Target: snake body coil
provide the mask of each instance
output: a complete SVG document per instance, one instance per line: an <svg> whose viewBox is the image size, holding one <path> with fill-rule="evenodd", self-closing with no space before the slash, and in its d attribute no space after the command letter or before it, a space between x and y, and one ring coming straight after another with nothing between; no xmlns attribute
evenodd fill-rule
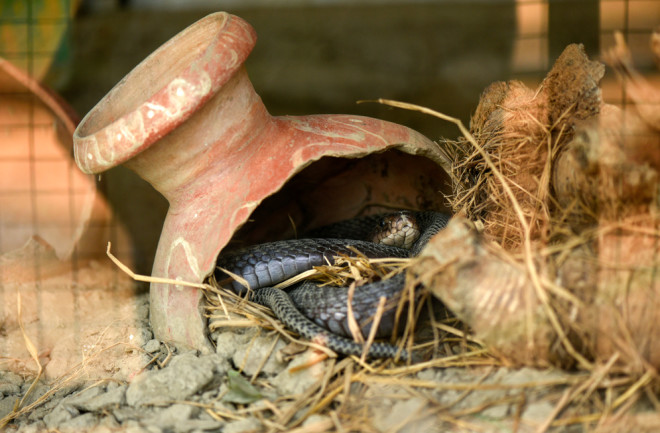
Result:
<svg viewBox="0 0 660 433"><path fill-rule="evenodd" d="M361 355L364 347L350 338L347 321L348 309L348 291L346 287L319 286L309 281L302 283L288 292L271 286L312 268L333 262L336 255L356 256L353 247L369 258L388 257L408 257L417 255L433 235L446 226L449 216L445 214L432 212L404 213L417 221L419 238L407 249L365 240L385 221L383 216L371 216L334 224L314 231L310 234L311 238L271 242L237 250L220 256L215 278L219 281L227 277L223 269L243 277L253 291L251 300L269 307L284 324L307 339L318 340L336 352L349 355ZM371 325L367 319L373 317L380 298L384 296L390 304L397 299L404 286L405 276L401 274L392 278L358 287L355 291L351 306L357 323L365 323L361 328L364 336L368 333ZM398 356L406 360L410 354L386 343L372 343L367 356L373 358L386 358ZM394 323L394 308L388 308L382 317L377 336L382 337L391 334ZM231 281L232 288L238 293L244 293L247 289L236 281Z"/></svg>

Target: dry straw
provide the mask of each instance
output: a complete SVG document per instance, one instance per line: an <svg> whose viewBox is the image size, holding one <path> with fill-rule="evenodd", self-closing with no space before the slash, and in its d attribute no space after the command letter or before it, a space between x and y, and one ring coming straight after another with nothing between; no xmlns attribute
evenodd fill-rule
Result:
<svg viewBox="0 0 660 433"><path fill-rule="evenodd" d="M628 420L637 401L644 398L659 411L657 372L636 349L636 335L619 334L621 350L599 357L593 350L590 333L581 331L577 320L592 301L554 277L545 264L553 261L558 268L578 261L575 254L596 241L620 233L658 238L659 224L648 226L646 218L600 221L601 225L589 226L600 217L588 204L589 196L567 202L555 196L559 189L552 182L555 166L578 128L576 118L583 120L594 115L586 101L599 100L600 95L579 89L579 99L571 99L570 92L554 92L555 84L562 82L552 71L538 91L530 91L518 83L496 84L489 89L503 88L509 100L491 101L491 107L480 104L470 130L456 119L427 108L390 100L377 102L401 108L419 111L456 124L463 136L455 141L445 140L440 144L452 166L454 193L449 199L455 212L482 223L481 237L484 257L497 261L500 271L505 268L524 276L524 293L537 301L539 309L521 311L530 338L541 324L534 321L540 316L547 318L547 333L555 336L547 353L557 352L570 359L577 370L570 374L554 370L541 380L525 380L514 383L494 380L503 367L520 364L519 360L482 338L477 327L469 329L453 317L438 318L429 294L437 294L437 286L415 292L418 283L432 281L428 274L451 271L451 267L431 267L426 274L413 272L424 259L372 261L360 255L354 258L342 257L303 276L320 281L359 289L359 284L405 271L409 278L400 302L409 302L408 315L399 314L399 325L403 332L398 344L407 349L420 349L431 355L426 362L406 365L357 357L336 358L336 354L316 342L303 341L288 330L266 309L223 288L212 279L205 285L136 275L107 252L116 265L137 281L156 282L202 289L206 295L210 332L239 327L259 327L261 333L273 332L273 342L248 380L263 387L275 387L261 373L279 338L291 343L283 352L291 352L294 347L311 348L316 355L295 370L301 374L323 361L323 375L301 394L284 396L256 405L246 405L230 412L226 406L181 402L202 407L213 419L226 420L257 416L270 432L351 431L375 431L373 413L385 394L390 401L414 400L423 402L397 421L392 430L430 418L444 427L478 431L493 427L482 415L487 409L505 405L510 408L508 419L498 421L515 430L530 422L523 417L530 395L554 408L531 428L539 433L572 425L587 425L605 432L619 420ZM472 379L438 380L431 378L441 367L472 374ZM5 423L47 400L54 391L2 419ZM636 355L644 368L630 371L621 368L622 363ZM414 326L428 312L430 333ZM603 266L602 257L588 257L580 264ZM356 325L355 339L363 338L367 346L374 341L374 335L360 336ZM318 422L302 425L314 414L327 415ZM495 123L521 127L496 131ZM554 109L547 110L549 100L559 101ZM601 68L588 63L596 76ZM38 353L26 337L30 353ZM470 399L478 393L492 398ZM586 73L585 83L594 78ZM298 283L299 278L282 285ZM80 374L76 369L70 377Z"/></svg>

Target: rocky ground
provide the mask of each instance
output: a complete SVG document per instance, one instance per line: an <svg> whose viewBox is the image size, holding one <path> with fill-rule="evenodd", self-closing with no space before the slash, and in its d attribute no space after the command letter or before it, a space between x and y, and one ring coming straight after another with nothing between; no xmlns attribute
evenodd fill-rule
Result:
<svg viewBox="0 0 660 433"><path fill-rule="evenodd" d="M218 348L215 353L203 354L193 351L180 351L151 337L145 308L136 308L142 313L135 321L143 330L135 333L135 345L123 350L138 355L143 369L133 376L123 378L123 369L104 377L86 375L84 368L59 378L40 381L23 404L24 411L5 427L8 432L69 431L201 432L292 431L410 431L484 431L488 432L537 431L552 420L562 392L585 378L554 370L512 369L496 365L491 358L478 353L472 363L468 357L454 356L427 368L377 367L380 372L374 372L350 359L323 359L313 350L300 351L273 332L259 327L225 328L212 334ZM4 371L0 373L0 417L8 415L18 400L26 393L32 382L30 375ZM583 431L579 426L550 429L560 431ZM149 298L143 293L136 302L146 307ZM119 356L117 363L126 362Z"/></svg>
<svg viewBox="0 0 660 433"><path fill-rule="evenodd" d="M135 292L134 283L109 264L92 263L77 270L75 281L66 271L41 280L37 291L29 283L5 283L0 333L0 424L7 432L78 431L193 432L289 432L357 431L362 432L496 432L595 431L624 431L636 422L639 431L660 431L650 380L610 374L605 365L590 373L508 367L476 343L447 332L456 321L436 321L437 356L431 361L409 366L387 362L362 363L354 358L329 358L296 342L293 336L273 330L276 321L235 297L223 294L223 307L209 307L211 338L216 348L213 354L182 350L154 338L149 324L148 292ZM602 416L610 414L620 428L603 429ZM643 414L649 427L624 417L634 411ZM37 357L43 367L43 377L33 386ZM20 309L15 293L21 293Z"/></svg>

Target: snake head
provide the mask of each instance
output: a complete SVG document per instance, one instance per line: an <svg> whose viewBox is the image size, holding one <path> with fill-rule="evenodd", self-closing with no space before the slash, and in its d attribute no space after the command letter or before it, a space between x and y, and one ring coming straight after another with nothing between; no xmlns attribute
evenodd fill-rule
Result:
<svg viewBox="0 0 660 433"><path fill-rule="evenodd" d="M378 226L373 236L373 242L407 249L411 248L420 236L420 230L419 225L413 213L406 211L403 211L385 216L379 221Z"/></svg>

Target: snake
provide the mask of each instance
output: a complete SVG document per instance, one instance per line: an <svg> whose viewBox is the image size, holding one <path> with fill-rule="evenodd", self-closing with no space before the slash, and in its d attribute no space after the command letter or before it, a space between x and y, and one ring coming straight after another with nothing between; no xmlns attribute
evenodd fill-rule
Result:
<svg viewBox="0 0 660 433"><path fill-rule="evenodd" d="M361 356L365 346L352 338L348 323L348 287L321 286L312 281L306 281L287 291L273 286L310 269L333 262L335 257L342 255L356 257L356 251L369 258L399 257L404 258L417 256L432 237L446 226L450 216L444 213L426 211L420 212L400 211L395 213L366 216L336 223L311 231L303 238L263 243L222 253L216 261L215 280L226 284L238 295L250 294L250 300L271 309L276 317L286 326L304 338L321 343L339 354ZM399 297L405 285L405 274L398 274L393 277L360 286L355 289L352 300L352 314L361 326L362 335L368 335L380 298L385 296L388 307L381 318L375 337L387 337L393 332L395 309L391 306ZM387 358L410 359L410 354L405 350L386 342L373 342L365 355L369 358ZM249 289L232 277L232 273L241 277L249 284Z"/></svg>

